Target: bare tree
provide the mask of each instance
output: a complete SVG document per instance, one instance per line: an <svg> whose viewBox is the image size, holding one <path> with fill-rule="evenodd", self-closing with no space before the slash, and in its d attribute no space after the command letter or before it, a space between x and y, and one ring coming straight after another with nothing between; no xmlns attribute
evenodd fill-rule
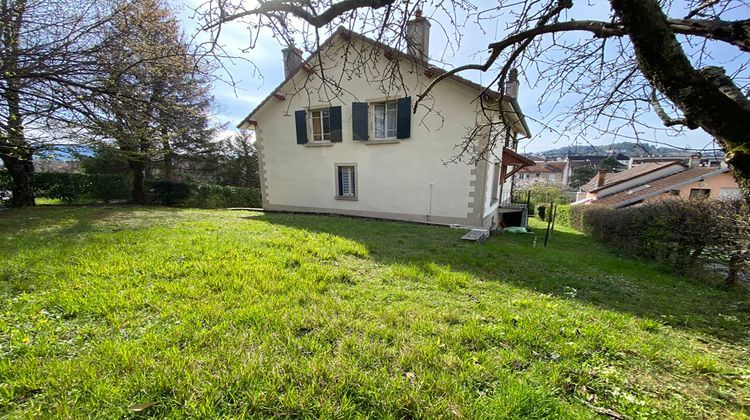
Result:
<svg viewBox="0 0 750 420"><path fill-rule="evenodd" d="M467 23L483 29L486 25L504 23L507 32L503 38L488 45L489 56L476 63L462 65L440 75L420 94L414 110L429 98L430 90L443 80L464 71L477 70L492 74L490 86L504 86L513 68L517 67L534 83L548 86L542 102L565 103L562 98L576 98L568 109L559 109L545 127L560 132L593 130L638 139L643 128L654 128L643 122L645 114L656 113L665 127L676 130L701 128L714 137L726 153L726 158L746 197L750 200L750 104L743 92L749 82L750 22L747 3L740 0L666 0L609 0L609 14L598 20L575 20L569 16L573 0L543 0L500 1L488 8L484 2L467 0L404 2L392 0L367 0L317 1L269 0L250 6L240 0L209 0L196 12L214 41L218 40L223 23L240 20L257 33L263 28L269 28L286 43L302 38L309 51L319 45L320 33L342 25L372 34L374 38L395 48L403 48L403 29L417 8L442 14L452 27L442 28L458 43ZM737 49L735 59L719 61L711 54L720 43Z"/></svg>
<svg viewBox="0 0 750 420"><path fill-rule="evenodd" d="M112 17L104 3L91 0L0 0L0 157L13 179L11 206L34 206L33 167L32 158L35 151L55 142L56 126L77 121L76 115L85 110L82 101L100 93L88 82L96 77L96 62L94 52L108 47L99 35Z"/></svg>

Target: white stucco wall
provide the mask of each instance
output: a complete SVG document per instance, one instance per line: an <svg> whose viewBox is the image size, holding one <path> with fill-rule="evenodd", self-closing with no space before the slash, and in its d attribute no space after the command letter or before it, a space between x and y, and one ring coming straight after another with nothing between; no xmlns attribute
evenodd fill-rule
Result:
<svg viewBox="0 0 750 420"><path fill-rule="evenodd" d="M338 39L323 56L326 77L340 82L342 90L335 92L323 87L320 78L301 71L281 89L287 99L272 98L252 116L257 122L257 137L261 155L261 171L266 183L263 206L267 209L325 211L441 223L460 222L470 223L472 195L473 164L443 164L458 152L456 148L477 118L475 99L477 92L454 81L447 80L437 85L425 104L433 109L429 112L422 106L412 118L411 138L393 144L376 144L372 141L352 141L351 103L411 96L413 104L417 96L431 80L422 74L422 70L409 63L401 63L401 73L408 91L389 91L378 84L364 82L386 78L382 71L388 64L382 53L372 55L379 58L376 66L370 65L365 72L369 76L348 80L336 62L344 52L344 41ZM343 142L328 146L296 145L294 111L325 104L342 107ZM336 200L335 164L354 163L357 169L357 201ZM371 45L353 41L347 49L348 58L371 53ZM477 182L490 182L483 178Z"/></svg>

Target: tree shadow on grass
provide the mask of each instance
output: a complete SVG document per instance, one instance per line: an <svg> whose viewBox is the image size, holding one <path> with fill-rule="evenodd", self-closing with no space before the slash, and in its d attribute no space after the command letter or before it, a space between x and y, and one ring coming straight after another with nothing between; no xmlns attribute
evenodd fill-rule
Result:
<svg viewBox="0 0 750 420"><path fill-rule="evenodd" d="M740 289L723 289L680 276L667 268L619 256L605 246L572 231L555 231L548 248L542 247L544 231L526 235L495 235L482 245L459 240L465 231L444 227L385 221L374 222L356 218L276 213L258 213L244 218L316 233L325 233L349 239L364 245L369 251L370 258L383 264L410 264L422 267L438 264L475 275L486 281L497 281L563 298L570 298L605 309L632 314L639 317L652 319L677 328L697 331L727 341L747 341L750 324L750 294ZM537 235L537 247L531 244Z"/></svg>

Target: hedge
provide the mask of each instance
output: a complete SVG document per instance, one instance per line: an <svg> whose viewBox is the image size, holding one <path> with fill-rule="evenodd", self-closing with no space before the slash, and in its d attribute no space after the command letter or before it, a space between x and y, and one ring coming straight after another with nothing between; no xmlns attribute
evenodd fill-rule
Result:
<svg viewBox="0 0 750 420"><path fill-rule="evenodd" d="M131 185L130 178L124 175L49 173L34 173L36 197L59 199L68 204L79 202L84 199L107 202L118 200L125 201L129 199L131 194ZM215 185L208 185L163 181L148 181L146 185L151 203L158 204L205 208L244 207L261 207L260 189ZM11 190L12 181L8 172L0 172L0 193Z"/></svg>
<svg viewBox="0 0 750 420"><path fill-rule="evenodd" d="M536 207L536 213L539 219L546 221L546 212L548 205L547 203L543 203L545 204L541 204Z"/></svg>
<svg viewBox="0 0 750 420"><path fill-rule="evenodd" d="M77 202L85 198L89 199L100 200L106 203L115 200L127 200L130 195L129 180L127 176L119 175L72 173L51 173L39 172L34 174L35 194L38 197L57 199L69 204ZM1 172L0 177L0 190L11 191L12 180L8 172Z"/></svg>
<svg viewBox="0 0 750 420"><path fill-rule="evenodd" d="M730 274L747 269L750 263L750 216L741 201L697 200L666 200L617 210L598 206L573 206L570 215L571 225L598 240L617 248L625 254L645 259L665 263L686 272L702 267L707 263L718 263L727 266Z"/></svg>
<svg viewBox="0 0 750 420"><path fill-rule="evenodd" d="M567 205L558 205L557 207L555 219L555 224L568 227L571 227L571 205L565 204Z"/></svg>
<svg viewBox="0 0 750 420"><path fill-rule="evenodd" d="M250 207L261 207L261 197L259 188L248 188L207 184L194 184L163 181L151 182L148 185L151 202L160 204L202 208Z"/></svg>

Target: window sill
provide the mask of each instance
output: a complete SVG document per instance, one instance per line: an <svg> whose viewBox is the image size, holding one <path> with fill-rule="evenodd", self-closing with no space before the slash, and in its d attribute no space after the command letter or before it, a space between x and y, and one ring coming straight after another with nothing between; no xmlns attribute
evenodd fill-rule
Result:
<svg viewBox="0 0 750 420"><path fill-rule="evenodd" d="M400 143L403 141L400 139L373 139L362 142L369 145L388 144L395 144Z"/></svg>
<svg viewBox="0 0 750 420"><path fill-rule="evenodd" d="M342 196L335 196L336 201L337 200L350 201L358 201L358 199L356 196L352 197Z"/></svg>
<svg viewBox="0 0 750 420"><path fill-rule="evenodd" d="M335 143L328 141L324 141L326 142L309 142L304 144L305 147L320 147L333 146L334 144Z"/></svg>

